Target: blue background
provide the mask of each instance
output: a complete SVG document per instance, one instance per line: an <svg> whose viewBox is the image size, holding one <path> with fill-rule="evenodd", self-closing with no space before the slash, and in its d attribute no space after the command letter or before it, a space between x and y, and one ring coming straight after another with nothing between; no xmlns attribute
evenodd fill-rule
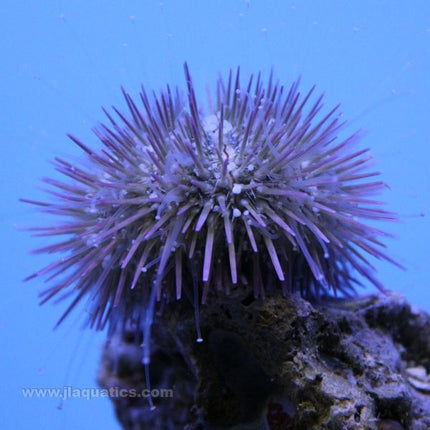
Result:
<svg viewBox="0 0 430 430"><path fill-rule="evenodd" d="M43 286L40 280L24 284L20 280L50 261L46 256L29 256L28 251L46 242L32 238L18 229L42 223L45 218L16 200L20 197L43 198L39 178L55 175L48 161L57 155L78 161L81 154L64 135L69 131L91 145L97 143L90 128L104 118L99 106L124 106L119 89L121 84L135 96L142 82L149 89L159 89L167 82L184 88L183 61L188 60L199 95L204 96L206 83L212 84L219 73L240 65L244 75L260 70L267 75L272 65L277 77L287 84L302 74L302 89L316 83L319 91L325 91L327 108L341 102L345 117L351 120L348 132L360 128L367 132L363 145L371 147L385 180L392 188L383 195L390 209L399 212L402 223L385 226L399 238L389 241L390 253L408 268L405 273L386 264L379 264L379 277L387 287L407 297L413 305L430 310L429 239L430 79L430 4L427 0L409 2L372 0L328 1L266 1L260 0L190 1L55 1L3 0L1 7L0 127L1 133L1 238L0 367L2 374L0 401L2 428L29 429L118 429L109 400L103 399L65 401L61 410L59 399L23 399L20 387L96 387L95 378L104 335L80 330L84 310L78 310L56 331L51 330L65 305L37 307L37 293Z"/></svg>

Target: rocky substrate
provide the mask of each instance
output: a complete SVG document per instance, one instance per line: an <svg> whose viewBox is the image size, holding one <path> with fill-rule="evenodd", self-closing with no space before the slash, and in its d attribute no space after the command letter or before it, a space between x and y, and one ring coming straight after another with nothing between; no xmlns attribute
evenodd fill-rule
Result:
<svg viewBox="0 0 430 430"><path fill-rule="evenodd" d="M142 358L141 338L137 339L133 331L114 336L106 343L98 377L99 384L105 388L124 389L126 394L112 397L118 419L125 430L153 429L209 429L277 430L292 429L316 430L329 429L430 430L430 315L412 308L405 300L394 295L361 297L356 299L328 299L314 305L296 295L288 297L277 295L260 300L234 293L227 297L214 298L199 311L204 342L197 343L193 308L179 302L165 308L162 315L156 318L153 328L152 353L149 373L155 408L150 407L147 396L140 395L147 386Z"/></svg>

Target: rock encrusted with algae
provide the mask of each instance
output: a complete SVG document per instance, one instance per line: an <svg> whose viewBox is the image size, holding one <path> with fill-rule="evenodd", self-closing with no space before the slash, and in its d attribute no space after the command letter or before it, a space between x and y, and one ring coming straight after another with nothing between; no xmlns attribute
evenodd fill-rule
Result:
<svg viewBox="0 0 430 430"><path fill-rule="evenodd" d="M156 319L153 331L153 349L150 368L151 387L156 395L164 389L173 390L168 398L153 397L156 408L151 411L146 397L120 396L112 398L118 418L124 429L274 429L278 430L289 429L396 429L424 430L430 427L430 315L413 309L405 300L395 296L380 297L372 296L349 300L329 299L313 305L298 296L272 296L262 301L233 294L229 297L214 299L200 311L204 343L196 343L194 315L188 307L177 303ZM115 336L106 344L98 378L100 385L106 388L116 387L141 393L146 388L141 343L130 329L130 335Z"/></svg>

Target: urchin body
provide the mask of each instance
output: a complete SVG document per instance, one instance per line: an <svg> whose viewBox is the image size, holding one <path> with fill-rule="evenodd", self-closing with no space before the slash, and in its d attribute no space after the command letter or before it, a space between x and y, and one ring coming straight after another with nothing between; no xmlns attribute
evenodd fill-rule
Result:
<svg viewBox="0 0 430 430"><path fill-rule="evenodd" d="M188 100L169 88L151 101L143 89L140 107L124 92L130 115L126 116L115 110L121 120L120 124L107 113L111 126L100 126L95 132L104 146L102 150L92 150L72 136L73 141L88 154L90 168L79 168L61 159L56 159L57 169L73 180L65 183L50 180L56 201L51 203L31 202L41 205L48 212L65 217L66 221L56 226L42 229L39 235L67 235L65 240L42 249L47 252L67 252L66 256L34 275L49 275L49 279L60 277L59 282L41 294L44 302L57 294L68 296L72 290L76 296L65 315L85 296L90 298L90 324L102 329L107 321L115 325L132 323L141 328L148 337L156 303L189 297L198 311L198 303L205 303L211 294L228 293L231 288L249 288L256 297L262 297L274 289L281 289L285 295L297 290L308 299L331 293L349 294L354 292L356 272L381 288L365 255L386 259L379 237L385 233L365 224L362 220L395 219L392 214L381 209L378 202L368 197L383 188L383 183L369 179L378 174L367 171L369 157L366 150L352 151L351 146L357 135L342 139L337 136L342 127L336 108L322 115L322 97L310 102L313 89L302 97L295 82L288 90L270 80L265 87L259 76L241 87L238 74L218 82L215 102L209 101L209 112L204 112L197 102L188 68L185 66ZM144 360L149 361L149 345Z"/></svg>

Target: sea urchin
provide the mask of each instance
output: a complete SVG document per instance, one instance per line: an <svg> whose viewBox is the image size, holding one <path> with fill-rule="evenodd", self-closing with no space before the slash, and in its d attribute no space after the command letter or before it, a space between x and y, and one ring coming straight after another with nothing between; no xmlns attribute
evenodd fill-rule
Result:
<svg viewBox="0 0 430 430"><path fill-rule="evenodd" d="M221 79L217 82L215 102L209 99L209 113L205 115L197 102L190 74L185 64L188 100L169 88L150 99L143 88L138 106L124 90L124 97L129 109L128 117L115 109L119 122L106 112L111 126L101 125L95 132L105 148L92 150L74 137L69 136L88 156L87 167L78 167L60 158L55 159L56 169L73 181L46 180L55 199L51 202L26 201L40 206L46 212L60 216L65 220L60 224L36 229L39 236L66 236L64 240L36 251L66 254L62 258L31 276L45 276L59 281L41 294L43 303L57 295L75 297L63 317L85 296L89 297L90 324L101 330L108 321L114 325L132 322L144 332L144 362L149 362L149 338L155 304L187 296L194 305L198 316L198 303L205 303L209 295L229 292L233 288L249 288L257 298L279 288L285 295L298 290L307 299L330 293L347 295L354 292L355 271L382 289L365 254L392 261L381 250L383 246L378 237L386 234L365 224L362 220L394 219L393 214L380 209L379 203L368 196L383 189L383 182L368 179L378 174L366 171L370 158L366 149L354 151L350 148L358 134L340 140L337 135L342 126L336 107L322 116L322 96L311 103L313 88L303 97L298 91L298 81L288 89L270 79L265 87L259 75L242 86L238 70L235 77L231 71L226 82Z"/></svg>

